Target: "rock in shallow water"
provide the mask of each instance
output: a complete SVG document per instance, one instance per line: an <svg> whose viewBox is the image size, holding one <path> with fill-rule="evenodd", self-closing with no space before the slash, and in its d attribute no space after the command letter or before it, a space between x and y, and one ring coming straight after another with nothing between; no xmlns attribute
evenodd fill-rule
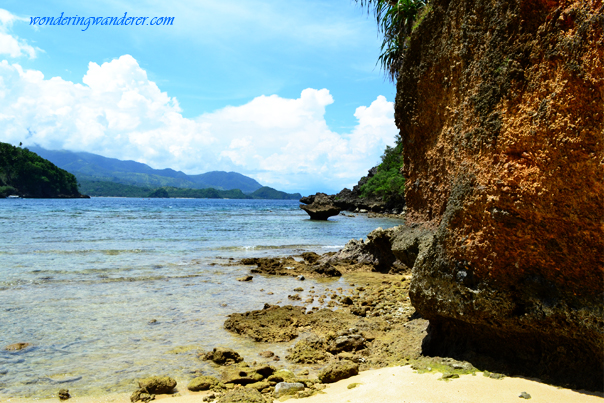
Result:
<svg viewBox="0 0 604 403"><path fill-rule="evenodd" d="M27 348L31 346L33 344L29 343L21 342L20 343L16 343L6 346L5 349L7 351L19 351Z"/></svg>
<svg viewBox="0 0 604 403"><path fill-rule="evenodd" d="M222 365L227 365L241 362L244 359L237 352L232 349L224 347L216 347L211 351L204 354L202 359L212 361L217 364Z"/></svg>
<svg viewBox="0 0 604 403"><path fill-rule="evenodd" d="M342 209L333 204L329 196L323 193L317 193L314 198L311 204L305 205L300 205L300 208L307 212L312 220L327 220L329 217L338 215Z"/></svg>
<svg viewBox="0 0 604 403"><path fill-rule="evenodd" d="M58 398L61 400L67 400L71 398L71 395L70 395L68 390L66 389L60 389L58 393Z"/></svg>

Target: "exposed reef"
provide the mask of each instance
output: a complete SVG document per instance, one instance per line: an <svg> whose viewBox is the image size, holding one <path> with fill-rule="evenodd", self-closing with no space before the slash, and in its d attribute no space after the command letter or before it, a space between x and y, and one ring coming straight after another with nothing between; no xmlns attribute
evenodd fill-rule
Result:
<svg viewBox="0 0 604 403"><path fill-rule="evenodd" d="M435 228L433 239L414 264L410 296L417 311L430 321L429 334L424 343L424 354L451 355L549 381L597 390L604 390L604 230L604 166L601 159L604 154L604 6L601 1L555 0L433 0L428 13L411 36L398 78L395 118L403 142L406 210L406 220Z"/></svg>

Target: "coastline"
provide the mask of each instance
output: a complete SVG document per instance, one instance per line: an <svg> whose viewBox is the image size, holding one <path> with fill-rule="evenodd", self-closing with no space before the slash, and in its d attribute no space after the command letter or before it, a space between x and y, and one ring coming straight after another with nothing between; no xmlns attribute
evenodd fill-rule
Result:
<svg viewBox="0 0 604 403"><path fill-rule="evenodd" d="M374 403L378 397L381 403L438 403L445 402L468 403L495 403L518 402L520 393L525 392L531 396L531 402L540 403L600 403L604 401L604 394L560 388L542 383L537 380L513 377L506 377L502 379L494 379L484 376L481 372L474 375L463 375L456 379L448 381L439 380L441 373L417 373L408 366L400 366L364 371L353 377L330 384L319 394L303 399L309 403L336 403L340 402L361 403ZM199 402L211 392L191 392L179 385L177 393L170 395L158 395L155 400L160 401L164 400L176 403L190 403ZM102 396L74 397L67 401L71 403L130 403L130 394L109 394ZM15 398L0 401L14 403L47 403L56 402L58 398L46 399L25 399ZM286 399L272 399L272 403L286 400ZM358 383L356 387L349 389L348 385Z"/></svg>

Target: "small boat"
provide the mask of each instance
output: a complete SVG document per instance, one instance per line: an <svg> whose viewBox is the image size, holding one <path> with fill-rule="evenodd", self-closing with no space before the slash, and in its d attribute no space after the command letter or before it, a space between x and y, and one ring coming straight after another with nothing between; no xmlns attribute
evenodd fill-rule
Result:
<svg viewBox="0 0 604 403"><path fill-rule="evenodd" d="M18 195L10 195L6 198L13 199L19 199L22 198Z"/></svg>

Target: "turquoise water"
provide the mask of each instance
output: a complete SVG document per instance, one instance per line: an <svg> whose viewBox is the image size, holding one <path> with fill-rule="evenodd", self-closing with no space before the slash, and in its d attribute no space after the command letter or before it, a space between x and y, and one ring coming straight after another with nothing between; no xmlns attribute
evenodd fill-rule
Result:
<svg viewBox="0 0 604 403"><path fill-rule="evenodd" d="M288 345L258 345L224 330L222 324L229 313L261 308L266 303L291 303L286 296L301 284L305 290L347 287L342 279L300 282L293 278L255 276L251 283L239 283L236 278L249 273L249 267L232 264L243 257L292 255L307 251L322 252L339 250L349 239L365 237L373 228L399 225L397 220L338 216L326 222L311 221L294 201L253 200L155 199L95 198L83 200L0 199L0 397L50 397L64 386L77 395L132 391L135 378L166 373L186 382L197 369L211 374L212 369L196 357L197 351L223 345L238 349L249 362L256 360L258 350L271 349L283 357ZM18 352L5 351L3 347L18 342L32 343L32 347Z"/></svg>

